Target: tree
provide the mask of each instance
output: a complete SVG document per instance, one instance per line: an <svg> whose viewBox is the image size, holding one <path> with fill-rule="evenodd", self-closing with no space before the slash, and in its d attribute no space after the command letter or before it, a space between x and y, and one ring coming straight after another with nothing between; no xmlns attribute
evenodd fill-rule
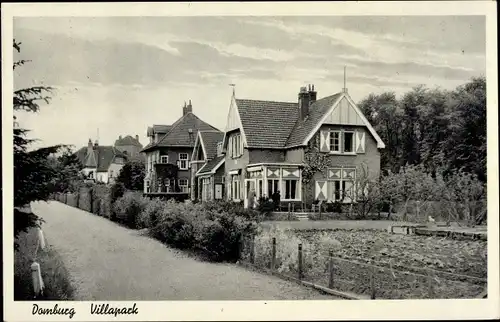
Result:
<svg viewBox="0 0 500 322"><path fill-rule="evenodd" d="M28 146L35 140L26 138L29 130L20 128L16 122L17 118L14 115L14 131L13 135L14 151L14 235L15 239L21 231L25 231L31 227L39 227L42 221L39 217L32 213L29 206L31 202L41 200L48 200L51 195L54 191L53 183L57 175L52 163L49 160L49 156L59 151L63 146L59 145L28 151ZM45 86L35 86L33 87L18 89L13 92L13 105L14 111L22 111L35 113L39 111L41 101L49 103L51 93L53 88ZM15 61L13 67L15 69L20 67L29 61L26 60ZM13 44L14 49L19 53L21 43L14 41Z"/></svg>
<svg viewBox="0 0 500 322"><path fill-rule="evenodd" d="M123 183L127 190L140 190L142 191L144 186L145 170L144 164L140 161L133 160L126 163L122 168L117 178L117 182Z"/></svg>
<svg viewBox="0 0 500 322"><path fill-rule="evenodd" d="M52 180L52 190L55 192L75 192L83 183L84 177L81 171L83 167L76 154L73 152L71 147L64 147L57 157L55 154L48 159L55 171L55 176Z"/></svg>
<svg viewBox="0 0 500 322"><path fill-rule="evenodd" d="M378 182L377 178L371 176L368 167L363 165L358 169L362 170L357 172L355 188L346 194L352 200L350 201L355 202L355 210L357 214L359 219L365 219L376 207L380 201L380 191Z"/></svg>

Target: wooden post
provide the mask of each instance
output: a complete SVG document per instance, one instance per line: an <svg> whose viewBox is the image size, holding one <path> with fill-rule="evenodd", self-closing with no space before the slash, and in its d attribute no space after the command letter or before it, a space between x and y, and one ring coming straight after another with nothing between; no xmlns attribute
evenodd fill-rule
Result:
<svg viewBox="0 0 500 322"><path fill-rule="evenodd" d="M333 289L334 283L334 267L333 256L333 252L334 251L330 250L329 255L329 280L328 287L331 289Z"/></svg>
<svg viewBox="0 0 500 322"><path fill-rule="evenodd" d="M292 203L292 212L295 212L295 203Z"/></svg>
<svg viewBox="0 0 500 322"><path fill-rule="evenodd" d="M433 299L435 297L434 290L433 280L430 270L428 273L427 283L428 281L428 294L430 299Z"/></svg>
<svg viewBox="0 0 500 322"><path fill-rule="evenodd" d="M42 228L37 228L37 235L40 249L43 250L44 250L46 246L45 241L44 235L42 230L40 229Z"/></svg>
<svg viewBox="0 0 500 322"><path fill-rule="evenodd" d="M302 248L302 244L298 244L298 279L301 280L302 280L303 276L303 257Z"/></svg>
<svg viewBox="0 0 500 322"><path fill-rule="evenodd" d="M291 211L291 203L288 203L288 213L292 212Z"/></svg>
<svg viewBox="0 0 500 322"><path fill-rule="evenodd" d="M274 236L272 239L272 251L271 266L271 270L274 271L276 267L276 239Z"/></svg>
<svg viewBox="0 0 500 322"><path fill-rule="evenodd" d="M318 203L319 218L321 221L322 217L322 207L321 202Z"/></svg>
<svg viewBox="0 0 500 322"><path fill-rule="evenodd" d="M243 234L241 235L240 236L238 251L238 259L239 261L242 257L244 246L244 236Z"/></svg>
<svg viewBox="0 0 500 322"><path fill-rule="evenodd" d="M255 263L255 235L252 235L250 249L250 263L253 264Z"/></svg>
<svg viewBox="0 0 500 322"><path fill-rule="evenodd" d="M371 298L372 300L376 298L375 280L374 268L371 268L370 271L370 288Z"/></svg>
<svg viewBox="0 0 500 322"><path fill-rule="evenodd" d="M41 273L41 269L39 263L35 262L33 262L31 266L32 275L32 279L34 295L35 298L42 294L43 294L44 285Z"/></svg>

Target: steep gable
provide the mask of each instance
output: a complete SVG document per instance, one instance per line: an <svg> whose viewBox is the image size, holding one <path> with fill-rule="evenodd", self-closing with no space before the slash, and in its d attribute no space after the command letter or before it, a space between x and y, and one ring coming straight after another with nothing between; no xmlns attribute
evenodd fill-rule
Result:
<svg viewBox="0 0 500 322"><path fill-rule="evenodd" d="M207 159L212 159L216 157L217 155L217 143L222 141L224 134L223 132L219 131L201 131L199 132L201 139L201 144L203 148L203 150Z"/></svg>

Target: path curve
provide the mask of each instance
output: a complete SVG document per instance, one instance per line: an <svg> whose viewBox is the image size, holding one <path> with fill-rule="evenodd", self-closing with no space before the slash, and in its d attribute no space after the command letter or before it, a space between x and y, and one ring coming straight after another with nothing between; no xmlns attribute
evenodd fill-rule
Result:
<svg viewBox="0 0 500 322"><path fill-rule="evenodd" d="M48 244L55 248L61 256L71 276L70 277L76 289L75 299L88 301L97 300L131 301L136 300L150 301L155 300L282 300L321 299L330 300L335 298L288 281L250 271L232 264L211 263L199 261L146 236L142 236L139 232L122 227L106 219L55 201L33 203L33 211L45 220L42 228Z"/></svg>

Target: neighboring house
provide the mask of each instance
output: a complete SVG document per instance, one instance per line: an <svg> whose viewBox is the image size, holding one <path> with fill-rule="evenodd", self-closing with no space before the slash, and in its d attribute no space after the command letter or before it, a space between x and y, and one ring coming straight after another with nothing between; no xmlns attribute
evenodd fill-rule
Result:
<svg viewBox="0 0 500 322"><path fill-rule="evenodd" d="M121 134L117 140L116 140L114 145L116 149L117 149L128 156L128 160L135 160L144 162L144 156L141 152L144 146L140 143L138 134L135 138L129 135L122 137Z"/></svg>
<svg viewBox="0 0 500 322"><path fill-rule="evenodd" d="M91 180L95 182L109 183L113 183L127 159L127 156L112 146L100 146L97 141L93 145L91 139L89 139L87 148L82 148L76 152L78 158L83 166L82 172L88 180Z"/></svg>
<svg viewBox="0 0 500 322"><path fill-rule="evenodd" d="M144 193L154 195L168 195L181 194L188 198L190 194L191 180L190 162L193 149L196 139L198 131L218 131L217 129L197 117L192 111L192 105L190 100L188 105L184 104L182 117L171 125L157 125L148 128L148 136L151 142L141 151L145 153L146 163L146 174L144 188ZM177 165L176 169L172 170L172 165ZM176 175L171 175L173 171Z"/></svg>
<svg viewBox="0 0 500 322"><path fill-rule="evenodd" d="M380 150L386 146L348 94L346 89L339 93L318 99L314 86L302 87L298 96L298 102L279 102L239 99L233 95L228 115L223 144L223 150L225 154L225 178L228 200L243 201L247 206L249 191L255 190L257 198L263 196L270 197L279 190L283 204L294 203L310 205L315 200L350 202L345 196L351 192L362 166L366 166L374 177L380 172ZM308 149L317 146L318 152L329 157L331 166L314 174L311 182L306 185L302 183L302 174Z"/></svg>
<svg viewBox="0 0 500 322"><path fill-rule="evenodd" d="M224 193L224 162L225 158L222 152L222 141L225 133L219 131L199 131L193 149L191 161L191 199L205 201L223 199Z"/></svg>

